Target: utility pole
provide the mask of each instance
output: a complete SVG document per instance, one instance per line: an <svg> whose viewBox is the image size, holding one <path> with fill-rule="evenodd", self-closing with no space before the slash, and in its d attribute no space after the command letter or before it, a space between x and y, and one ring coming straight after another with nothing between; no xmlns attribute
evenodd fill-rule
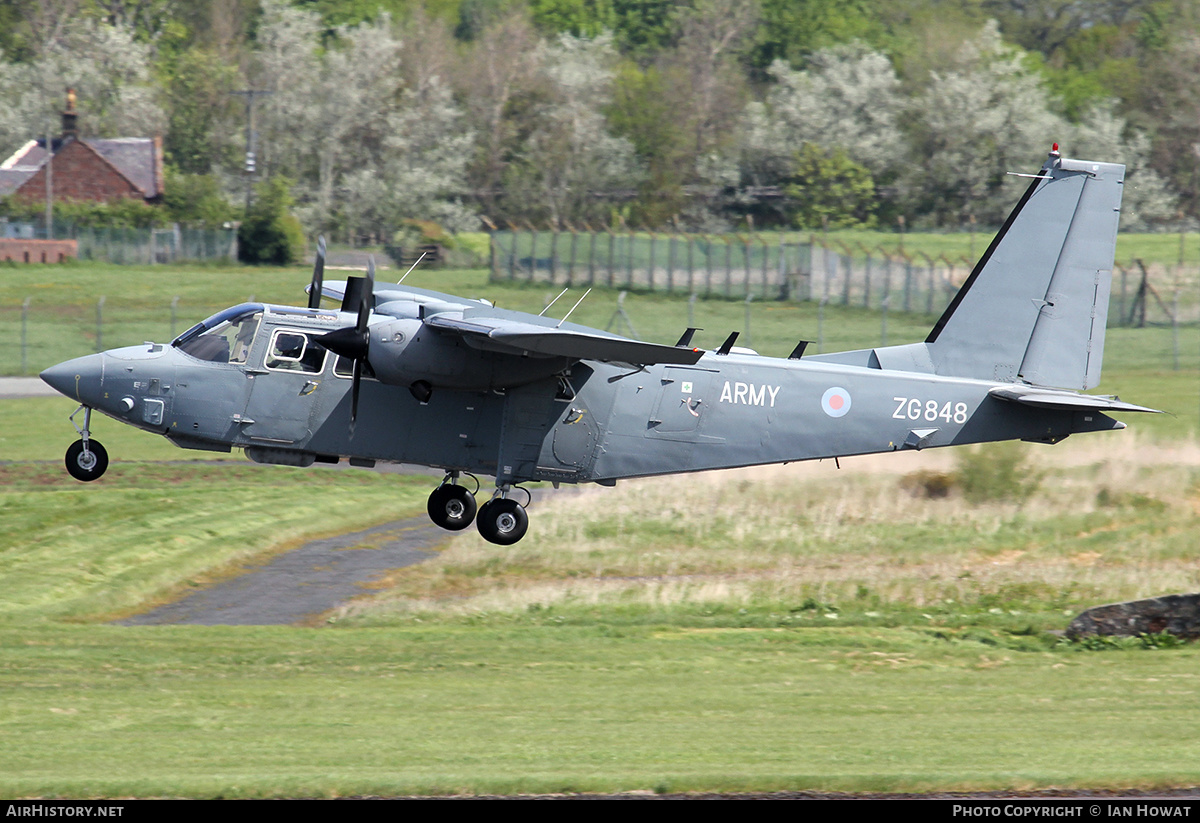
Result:
<svg viewBox="0 0 1200 823"><path fill-rule="evenodd" d="M47 127L45 139L45 147L47 155L45 166L45 228L47 240L53 240L53 190L52 171L53 151L51 131Z"/></svg>
<svg viewBox="0 0 1200 823"><path fill-rule="evenodd" d="M268 95L274 93L267 90L248 89L229 93L245 97L247 109L247 134L245 160L243 169L246 181L246 209L248 213L252 201L253 184L256 176L257 167L256 158L256 135L254 115L256 97Z"/></svg>

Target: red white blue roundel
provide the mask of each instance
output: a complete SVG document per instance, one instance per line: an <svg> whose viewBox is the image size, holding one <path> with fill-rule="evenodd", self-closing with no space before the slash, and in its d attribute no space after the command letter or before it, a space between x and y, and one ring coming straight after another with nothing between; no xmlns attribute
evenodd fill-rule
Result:
<svg viewBox="0 0 1200 823"><path fill-rule="evenodd" d="M830 417L839 418L848 413L851 407L851 397L845 389L840 387L830 387L822 396L821 403L823 411Z"/></svg>

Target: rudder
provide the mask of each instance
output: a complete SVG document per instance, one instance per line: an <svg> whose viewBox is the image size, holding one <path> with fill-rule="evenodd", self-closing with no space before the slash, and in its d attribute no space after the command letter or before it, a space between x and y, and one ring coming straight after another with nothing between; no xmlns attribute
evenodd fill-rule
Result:
<svg viewBox="0 0 1200 823"><path fill-rule="evenodd" d="M1124 173L1124 165L1063 159L1053 152L924 343L933 370L937 374L1087 390L1099 382Z"/></svg>

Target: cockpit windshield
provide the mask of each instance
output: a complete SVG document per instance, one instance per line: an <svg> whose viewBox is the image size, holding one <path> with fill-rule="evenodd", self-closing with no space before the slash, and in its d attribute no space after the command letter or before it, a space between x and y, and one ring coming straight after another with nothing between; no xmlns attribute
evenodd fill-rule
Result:
<svg viewBox="0 0 1200 823"><path fill-rule="evenodd" d="M220 363L245 363L265 307L256 303L246 303L222 311L194 326L176 339L172 345L191 356L201 360Z"/></svg>

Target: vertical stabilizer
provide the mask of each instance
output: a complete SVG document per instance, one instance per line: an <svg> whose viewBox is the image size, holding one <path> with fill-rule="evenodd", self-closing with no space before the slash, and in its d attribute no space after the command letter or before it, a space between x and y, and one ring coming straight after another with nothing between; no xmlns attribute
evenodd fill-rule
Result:
<svg viewBox="0 0 1200 823"><path fill-rule="evenodd" d="M1124 165L1062 159L1053 152L924 343L934 372L946 375L1076 389L1089 389L1099 382L1124 173Z"/></svg>

